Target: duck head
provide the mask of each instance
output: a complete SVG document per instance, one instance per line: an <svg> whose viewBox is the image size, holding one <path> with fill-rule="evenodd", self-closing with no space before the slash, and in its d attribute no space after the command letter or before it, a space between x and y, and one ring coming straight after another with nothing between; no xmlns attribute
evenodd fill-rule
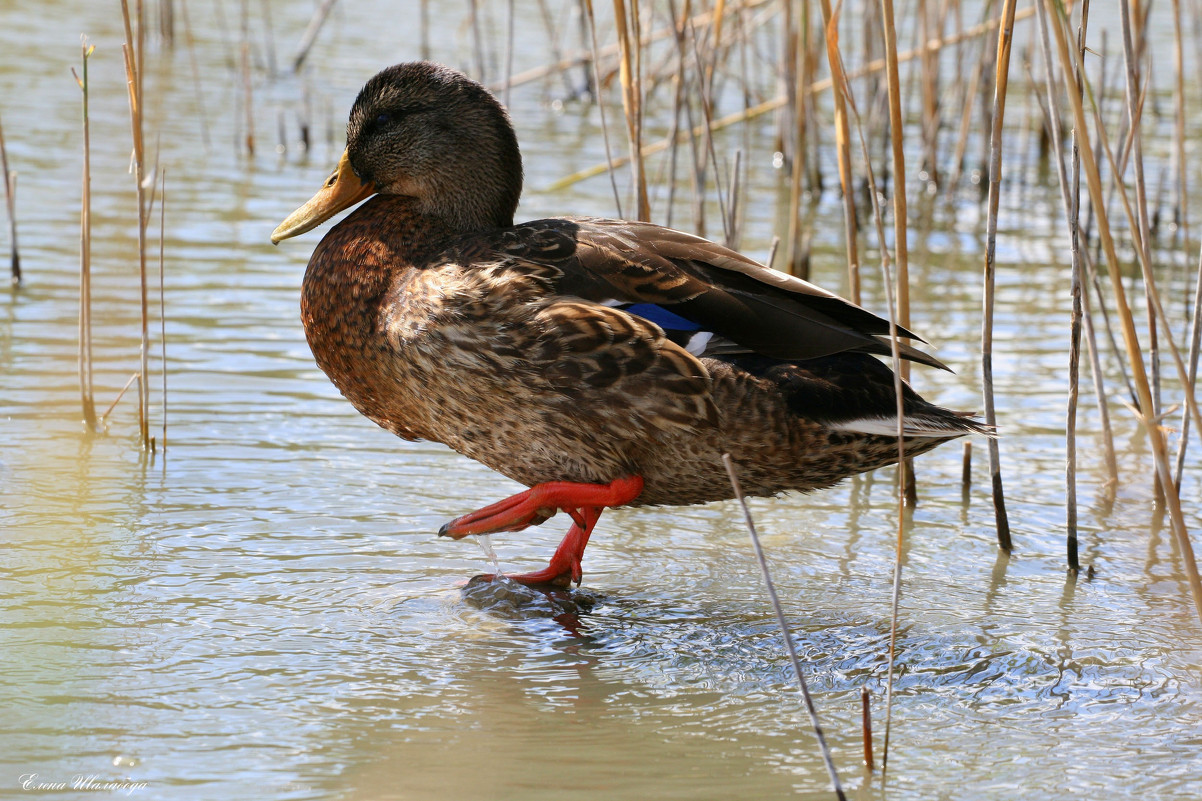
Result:
<svg viewBox="0 0 1202 801"><path fill-rule="evenodd" d="M504 107L482 86L456 70L428 62L412 62L389 67L368 80L351 109L347 130L347 146L337 168L314 197L285 220L271 235L274 243L310 230L340 211L375 193L413 198L420 212L442 219L451 229L466 232L512 225L522 186L522 164L516 136Z"/></svg>

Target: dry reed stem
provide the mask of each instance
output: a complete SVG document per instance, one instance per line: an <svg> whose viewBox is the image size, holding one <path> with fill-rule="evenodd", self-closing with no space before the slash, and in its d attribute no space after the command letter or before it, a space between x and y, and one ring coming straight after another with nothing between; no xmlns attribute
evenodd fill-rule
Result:
<svg viewBox="0 0 1202 801"><path fill-rule="evenodd" d="M538 0L539 15L546 33L547 42L553 61L557 63L563 61L562 49L557 24L549 8L546 0ZM580 93L579 89L573 85L570 71L566 69L559 73L569 97L578 97ZM423 60L429 60L428 31L423 30ZM507 90L514 85L511 67L507 70L506 83ZM428 17L428 0L422 0L422 13ZM586 85L592 82L587 68L584 72ZM428 20L424 20L423 25L428 27ZM512 30L510 36L512 41Z"/></svg>
<svg viewBox="0 0 1202 801"><path fill-rule="evenodd" d="M100 415L99 422L101 426L106 426L108 416L113 410L133 383L139 380L139 373L133 373L106 410Z"/></svg>
<svg viewBox="0 0 1202 801"><path fill-rule="evenodd" d="M272 19L270 9L270 0L260 0L260 6L263 19L264 31L264 47L266 55L268 74L273 77L278 73Z"/></svg>
<svg viewBox="0 0 1202 801"><path fill-rule="evenodd" d="M732 459L728 453L724 453L722 459L737 500L741 505L757 559L777 622L781 630L807 712L835 793L841 801L845 801L845 796L811 696L801 666L799 658L780 603L749 507L740 486Z"/></svg>
<svg viewBox="0 0 1202 801"><path fill-rule="evenodd" d="M1122 357L1123 351L1115 337L1101 281L1098 274L1094 256L1090 256L1090 248L1082 247L1083 261L1096 297L1099 311L1102 321L1102 328L1106 333L1109 346L1121 375L1130 401L1134 405L1138 405L1138 394L1129 373L1128 367ZM1081 239L1087 243L1090 239L1089 230L1091 226L1087 225L1085 235ZM1101 242L1094 243L1097 249L1101 250ZM1089 209L1090 217L1093 215L1092 204Z"/></svg>
<svg viewBox="0 0 1202 801"><path fill-rule="evenodd" d="M1173 0L1174 28L1174 70L1175 74L1174 91L1175 104L1174 127L1174 156L1177 175L1177 200L1176 205L1179 225L1182 232L1183 248L1187 256L1191 251L1188 216L1187 168L1185 158L1185 100L1181 0ZM1200 266L1194 292L1194 311L1191 323L1188 384L1192 386L1196 380L1199 348L1199 325L1202 320L1202 266ZM1174 473L1174 482L1180 492L1186 451L1188 446L1190 421L1188 410L1184 410L1180 426L1181 432Z"/></svg>
<svg viewBox="0 0 1202 801"><path fill-rule="evenodd" d="M730 241L733 236L730 226L727 197L721 185L721 170L717 158L714 139L709 133L711 129L711 111L713 106L708 84L704 81L705 69L695 29L692 35L693 53L697 68L701 110L706 123L702 127L704 146L696 163L696 199L697 218L695 222L699 236L704 236L705 227L703 213L706 180L705 176L707 164L712 164L714 172L714 180L720 215L726 240Z"/></svg>
<svg viewBox="0 0 1202 801"><path fill-rule="evenodd" d="M250 61L249 16L246 0L242 0L241 7L240 44L240 69L245 125L246 123L245 143L248 155L253 157L255 149L253 90Z"/></svg>
<svg viewBox="0 0 1202 801"><path fill-rule="evenodd" d="M1139 223L1131 228L1145 271L1145 281L1151 275L1146 266L1151 262L1150 240L1151 236L1142 143L1142 116L1144 92L1140 92L1139 63L1136 56L1129 2L1120 1L1120 11L1126 84L1127 113L1134 164L1136 209ZM1151 295L1146 293L1149 352L1149 362L1151 370L1152 404L1150 419L1159 419L1161 404L1160 351L1156 328L1157 315ZM1116 173L1114 186L1122 192L1120 175ZM1159 498L1163 490L1158 477L1155 494Z"/></svg>
<svg viewBox="0 0 1202 801"><path fill-rule="evenodd" d="M651 216L647 187L646 167L641 151L644 121L643 56L641 17L639 0L630 0L630 29L633 46L632 60L633 74L632 97L635 101L634 132L634 148L635 162L638 170L637 193L640 215L639 219L650 220Z"/></svg>
<svg viewBox="0 0 1202 801"><path fill-rule="evenodd" d="M724 226L726 234L724 245L733 250L738 250L740 241L739 232L739 215L741 208L739 201L741 186L741 179L740 172L742 161L742 149L735 151L735 156L728 185L728 198L726 205L728 222Z"/></svg>
<svg viewBox="0 0 1202 801"><path fill-rule="evenodd" d="M801 219L802 184L807 160L807 135L810 127L806 104L796 87L810 85L810 60L807 46L809 39L809 3L804 3L798 16L795 30L791 20L793 4L785 3L785 25L787 69L792 71L792 76L786 76L786 106L792 113L788 115L792 122L792 159L790 176L784 271L808 279L808 265L802 264L803 234Z"/></svg>
<svg viewBox="0 0 1202 801"><path fill-rule="evenodd" d="M858 305L862 302L861 293L857 222L854 191L852 181L850 149L851 145L845 96L840 91L833 94L835 115L834 119L837 154L844 215L844 231L849 287L849 296L852 302ZM844 78L838 41L838 16L833 13L830 0L820 0L820 7L822 11L827 55L833 82L837 87Z"/></svg>
<svg viewBox="0 0 1202 801"><path fill-rule="evenodd" d="M161 37L169 47L174 47L174 8L172 0L160 0L159 5L159 32Z"/></svg>
<svg viewBox="0 0 1202 801"><path fill-rule="evenodd" d="M948 183L951 188L949 198L953 197L959 185L971 127L971 117L974 110L979 87L982 76L986 74L986 70L982 68L971 70L971 77L964 91L961 117L956 147L954 153L950 178ZM982 46L982 60L984 60L987 47Z"/></svg>
<svg viewBox="0 0 1202 801"><path fill-rule="evenodd" d="M503 96L502 103L507 109L510 105L511 79L512 74L514 49L515 15L514 0L507 0L506 6L507 16L505 47L505 61L503 81Z"/></svg>
<svg viewBox="0 0 1202 801"><path fill-rule="evenodd" d="M1118 477L1118 468L1104 378L1088 291L1082 291L1082 303L1085 338L1090 364L1095 396L1098 400L1099 419L1103 435L1104 460L1107 470L1106 491L1112 496L1117 489ZM1083 248L1081 254L1083 262L1088 262L1088 250ZM1079 180L1076 180L1074 194L1079 196ZM1075 177L1079 178L1079 162L1077 166L1078 173Z"/></svg>
<svg viewBox="0 0 1202 801"><path fill-rule="evenodd" d="M990 146L988 210L984 275L982 338L982 367L983 389L986 424L996 427L996 412L993 388L992 348L995 295L995 258L1001 175L1003 122L1005 107L1016 0L1005 0L1001 14L1002 24L999 28L995 78L995 88ZM1013 550L1004 498L1000 462L1000 448L996 438L990 438L988 445L993 501L999 547L1008 552Z"/></svg>
<svg viewBox="0 0 1202 801"><path fill-rule="evenodd" d="M1047 95L1047 105L1040 96L1040 105L1054 150L1058 181L1070 236L1071 279L1070 286L1072 309L1070 320L1070 343L1067 410L1066 415L1066 559L1068 569L1074 574L1080 571L1078 543L1078 516L1076 482L1077 457L1076 436L1081 335L1083 315L1082 292L1082 272L1079 227L1079 196L1072 196L1064 161L1063 142L1059 113L1055 106L1056 86L1047 29L1046 11L1041 4L1036 4L1039 17L1040 40L1045 71L1045 88ZM1100 403L1105 404L1105 396L1099 396ZM1079 193L1079 185L1074 189Z"/></svg>
<svg viewBox="0 0 1202 801"><path fill-rule="evenodd" d="M931 181L938 182L937 137L939 122L938 84L937 80L938 60L937 55L931 51L923 50L920 60L922 111L922 127L924 151L924 165ZM920 34L922 41L930 41L930 22L931 10L926 0L917 0L916 12Z"/></svg>
<svg viewBox="0 0 1202 801"><path fill-rule="evenodd" d="M537 80L603 58L620 57L620 44L616 42L597 49L595 41L592 50L579 52L545 65L525 70L513 76L510 84L517 86ZM679 25L674 24L662 27L643 36L640 42L641 46L647 46L664 39L678 35ZM713 15L712 11L704 11L692 16L687 23L697 27L703 27L712 24ZM740 8L753 9L770 3L774 0L750 0L742 4ZM591 0L583 0L588 14L592 15ZM489 88L495 91L501 89L501 84L490 84ZM685 17L690 13L686 10Z"/></svg>
<svg viewBox="0 0 1202 801"><path fill-rule="evenodd" d="M159 204L160 217L159 256L159 297L162 391L162 415L161 446L165 452L167 445L167 411L168 405L167 382L167 343L165 321L165 271L164 267L165 259L165 228L166 182L167 172L165 167L161 174L161 190Z"/></svg>
<svg viewBox="0 0 1202 801"><path fill-rule="evenodd" d="M1199 360L1200 343L1202 343L1202 253L1200 251L1193 302L1193 314L1191 325L1188 378L1187 386L1195 386ZM1181 436L1176 459L1174 482L1179 493L1181 487L1185 456L1189 437L1189 409L1183 411L1183 419L1181 425Z"/></svg>
<svg viewBox="0 0 1202 801"><path fill-rule="evenodd" d="M482 81L486 78L486 69L483 40L480 27L480 17L479 0L469 0L469 15L473 46L474 67L477 78Z"/></svg>
<svg viewBox="0 0 1202 801"><path fill-rule="evenodd" d="M689 140L692 160L691 185L693 192L693 230L700 236L707 236L706 203L709 165L712 157L715 169L716 199L718 200L722 225L726 226L725 207L725 198L721 190L712 130L712 104L710 100L709 87L705 81L704 61L701 55L701 47L695 27L689 27L689 54L681 57L691 58L695 66L698 98L697 104L704 122L696 127L692 126L693 104L686 99L685 107L691 130L699 131L699 135L690 135Z"/></svg>
<svg viewBox="0 0 1202 801"><path fill-rule="evenodd" d="M723 20L726 4L725 0L715 0L712 17L711 58L706 66L705 79L705 85L712 86L713 77L720 51Z"/></svg>
<svg viewBox="0 0 1202 801"><path fill-rule="evenodd" d="M429 60L431 56L429 29L430 17L429 10L430 0L420 0L419 7L419 26L420 56L422 60Z"/></svg>
<svg viewBox="0 0 1202 801"><path fill-rule="evenodd" d="M294 73L300 72L302 66L319 33L327 18L335 0L323 0L315 11L303 33L295 55L293 59L292 69ZM426 4L423 2L423 11Z"/></svg>
<svg viewBox="0 0 1202 801"><path fill-rule="evenodd" d="M4 179L6 198L6 204L9 224L10 248L11 281L14 286L19 286L22 280L22 276L17 239L16 216L15 207L16 179L15 172L10 172L8 162L2 125L0 125L0 178Z"/></svg>
<svg viewBox="0 0 1202 801"><path fill-rule="evenodd" d="M1180 550L1196 611L1202 622L1202 584L1183 516L1178 495L1170 480L1166 442L1157 421L1145 415L1152 406L1151 391L1134 323L1118 267L1119 261L1103 204L1103 192L1100 172L1088 137L1082 136L1079 140L1092 204L1095 209L1099 237L1106 256L1119 319L1140 402L1137 413L1142 422L1154 454L1156 468L1161 478L1175 539ZM1083 75L1080 54L1068 47L1064 28L1067 24L1066 11L1057 3L1052 10L1059 59L1078 130L1087 130L1083 99L1074 94L1071 75L1074 62ZM1056 0L1045 0L1050 4Z"/></svg>
<svg viewBox="0 0 1202 801"><path fill-rule="evenodd" d="M81 185L80 264L80 285L78 331L78 368L80 384L82 413L89 430L95 430L97 426L94 395L92 351L91 298L91 229L90 124L88 98L88 60L95 48L87 43L86 37L82 37L82 77L75 76L82 93L83 162Z"/></svg>
<svg viewBox="0 0 1202 801"><path fill-rule="evenodd" d="M185 38L194 90L199 109L202 141L207 152L211 147L211 143L201 79L194 38L187 8L186 0L180 0L180 8L184 26Z"/></svg>
<svg viewBox="0 0 1202 801"><path fill-rule="evenodd" d="M638 55L634 52L639 46L636 37L631 36L625 0L614 0L614 14L620 51L620 67L619 76L630 151L629 163L632 167L633 181L636 203L636 219L646 221L650 219L645 172L644 153L641 144L641 77L635 62ZM633 0L631 16L638 17L638 0Z"/></svg>
<svg viewBox="0 0 1202 801"><path fill-rule="evenodd" d="M898 325L908 329L910 324L909 276L908 267L908 214L906 196L906 173L903 141L904 123L902 118L894 10L892 0L881 0L882 24L885 49L886 77L889 111L893 180L893 203L895 238L895 257L897 268ZM917 489L912 460L903 459L899 462L900 480L903 485L905 501L911 506L917 505ZM909 379L909 362L900 365L902 380Z"/></svg>
<svg viewBox="0 0 1202 801"><path fill-rule="evenodd" d="M788 99L783 93L773 98L747 109L729 114L712 121L708 126L699 125L678 135L678 140L682 142L691 137L698 137L724 129L732 125L750 120L784 107ZM991 19L959 33L931 41L898 55L898 63L904 63L919 57L924 49L937 50L985 35L993 31L998 25L998 19ZM552 183L546 190L552 192L566 188L574 184L629 164L629 157L623 156L573 173ZM856 80L886 69L885 59L878 59L847 75L849 80ZM833 82L829 77L811 82L804 90L798 90L799 97L812 95L832 88ZM665 138L642 147L641 153L644 157L662 152L672 146L672 140ZM1033 8L1027 8L1015 13L1014 22L1027 19L1035 13Z"/></svg>
<svg viewBox="0 0 1202 801"><path fill-rule="evenodd" d="M870 695L866 686L861 686L861 715L863 750L863 763L866 770L870 772L874 771L872 724L871 720Z"/></svg>
<svg viewBox="0 0 1202 801"><path fill-rule="evenodd" d="M144 168L144 151L140 63L136 60L137 54L129 44L134 41L131 25L127 0L122 0L122 9L126 40L122 48L126 72L133 143L133 158L138 216L138 248L140 295L140 318L141 326L139 392L139 434L143 449L150 450L148 385L146 379L148 375L149 338L148 331L148 300L146 262L147 205L145 197Z"/></svg>
<svg viewBox="0 0 1202 801"><path fill-rule="evenodd" d="M883 284L886 292L896 408L898 460L898 502L895 558L892 582L891 619L886 694L885 733L882 754L882 771L887 770L891 725L891 715L895 666L897 629L900 601L901 571L905 525L905 511L908 500L905 473L904 402L895 284L892 273L889 251L886 245L883 217L879 203L879 194L862 125L851 88L837 53L832 65L832 75L854 118L865 169L875 228L879 244Z"/></svg>
<svg viewBox="0 0 1202 801"><path fill-rule="evenodd" d="M621 199L616 180L615 167L609 166L614 164L612 153L610 136L605 105L600 96L601 86L601 77L598 64L597 51L598 41L595 16L591 0L583 0L588 22L589 33L594 54L591 60L593 72L594 85L596 89L595 99L598 107L606 156L607 170L609 175L615 203L615 208L618 218L622 218L622 212Z"/></svg>
<svg viewBox="0 0 1202 801"><path fill-rule="evenodd" d="M1187 379L1187 370L1172 335L1171 328L1163 308L1149 256L1137 240L1135 251L1140 265L1151 321L1157 321L1165 329L1165 338L1178 373L1178 377L1183 387L1186 410L1193 418L1198 435L1202 438L1202 415L1197 404L1194 386ZM1099 141L1107 158L1113 175L1119 175L1119 168L1105 132L1096 104L1091 104ZM1139 227L1124 185L1116 181L1117 191L1130 231L1137 232ZM1161 414L1154 414L1147 417L1159 426ZM1158 476L1158 489L1163 489L1163 478ZM1158 501L1162 499L1158 491Z"/></svg>
<svg viewBox="0 0 1202 801"><path fill-rule="evenodd" d="M1188 218L1188 172L1185 150L1185 136L1186 110L1182 30L1182 17L1180 0L1173 0L1174 26L1174 100L1175 104L1174 125L1174 156L1176 171L1177 217L1182 235L1183 247L1186 254L1191 253Z"/></svg>
<svg viewBox="0 0 1202 801"><path fill-rule="evenodd" d="M679 151L677 136L680 130L680 120L683 106L687 101L685 90L687 77L684 41L685 33L685 22L690 6L690 0L686 0L675 39L677 54L674 80L675 88L673 100L672 122L669 137L673 144L670 150L667 165L666 191L664 225L671 228L673 218L678 175ZM670 16L675 21L678 17L674 0L669 0L668 8Z"/></svg>
<svg viewBox="0 0 1202 801"><path fill-rule="evenodd" d="M1091 364L1091 372L1103 436L1104 459L1108 469L1107 494L1113 497L1118 485L1118 469L1104 378L1090 304L1088 291L1083 291L1081 296L1085 332ZM1078 252L1099 298L1099 308L1105 319L1107 313L1096 271L1089 257L1089 248L1080 247L1080 191L1081 169L1080 153L1077 137L1088 133L1079 131L1073 126L1072 151L1071 217L1077 228ZM1083 0L1080 24L1078 28L1076 48L1079 58L1083 60L1090 4L1089 0ZM1083 96L1083 76L1077 71L1073 78L1078 98ZM1125 365L1120 357L1116 361L1133 398L1134 391L1127 376ZM1110 340L1113 352L1118 357L1119 351L1107 320L1107 335ZM1052 56L1049 44L1046 59L1051 60Z"/></svg>

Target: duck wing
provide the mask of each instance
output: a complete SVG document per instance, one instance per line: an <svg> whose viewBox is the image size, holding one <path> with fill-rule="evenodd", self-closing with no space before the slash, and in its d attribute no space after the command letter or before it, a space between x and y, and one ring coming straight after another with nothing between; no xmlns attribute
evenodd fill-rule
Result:
<svg viewBox="0 0 1202 801"><path fill-rule="evenodd" d="M712 428L718 424L718 411L711 396L711 377L703 362L673 342L659 326L637 315L562 293L556 284L564 275L553 259L532 257L535 240L526 239L521 257L505 251L519 250L508 230L470 238L437 255L421 268L407 272L395 282L382 303L381 323L395 352L408 351L407 359L424 358L434 373L455 376L454 381L470 383L491 399L503 398L503 405L523 407L522 416L540 408L616 439L636 432L646 436L674 430Z"/></svg>
<svg viewBox="0 0 1202 801"><path fill-rule="evenodd" d="M557 218L533 221L507 230L494 244L512 256L555 265L563 274L556 283L558 292L622 309L658 324L674 340L696 355L719 356L748 351L791 362L851 351L890 356L889 322L811 283L764 266L728 248L702 238L650 223L592 218ZM903 343L900 347L902 358L948 370L938 359ZM899 326L899 336L923 340Z"/></svg>

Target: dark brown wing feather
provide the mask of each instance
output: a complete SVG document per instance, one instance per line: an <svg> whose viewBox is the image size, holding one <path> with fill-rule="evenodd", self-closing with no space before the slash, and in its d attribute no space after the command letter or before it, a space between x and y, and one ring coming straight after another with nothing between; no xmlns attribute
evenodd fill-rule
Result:
<svg viewBox="0 0 1202 801"><path fill-rule="evenodd" d="M624 428L637 420L661 431L681 427L703 428L717 425L717 411L710 396L710 376L700 361L667 339L656 326L633 315L593 303L558 299L543 306L532 320L539 335L528 357L548 384L558 392L594 410L606 405L616 424Z"/></svg>
<svg viewBox="0 0 1202 801"><path fill-rule="evenodd" d="M718 414L710 393L712 379L702 362L666 337L659 327L639 317L593 302L564 296L555 285L563 274L537 245L538 237L518 241L506 230L502 239L493 235L469 239L443 253L395 287L383 307L389 311L382 321L394 349L419 354L437 369L453 368L459 374L475 374L481 386L496 376L515 376L529 394L509 399L518 405L536 398L558 397L563 412L618 435L640 428L646 435L683 428L699 429L717 426ZM542 254L544 261L508 255L503 250Z"/></svg>
<svg viewBox="0 0 1202 801"><path fill-rule="evenodd" d="M588 218L558 218L530 222L508 230L493 243L509 255L555 263L564 273L556 285L561 293L599 302L612 300L660 304L716 333L762 355L788 360L806 359L850 351L890 355L890 344L878 337L889 336L889 322L808 282L765 267L732 250L701 238L649 223ZM936 358L903 344L902 358L946 369ZM901 327L898 334L922 341Z"/></svg>

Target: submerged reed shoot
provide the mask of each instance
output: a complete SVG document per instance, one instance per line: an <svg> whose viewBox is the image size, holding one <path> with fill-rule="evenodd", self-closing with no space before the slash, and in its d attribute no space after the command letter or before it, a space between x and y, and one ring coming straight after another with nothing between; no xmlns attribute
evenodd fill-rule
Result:
<svg viewBox="0 0 1202 801"><path fill-rule="evenodd" d="M16 187L16 172L9 169L3 129L0 124L0 178L4 178L7 214L9 225L11 282L15 286L21 285L22 277L17 236L15 201Z"/></svg>

